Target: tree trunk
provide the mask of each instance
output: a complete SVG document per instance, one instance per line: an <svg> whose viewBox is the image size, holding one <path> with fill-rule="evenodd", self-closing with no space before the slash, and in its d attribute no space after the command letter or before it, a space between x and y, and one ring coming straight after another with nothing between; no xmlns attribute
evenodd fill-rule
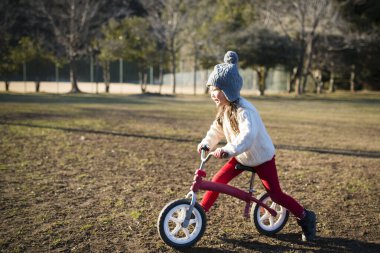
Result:
<svg viewBox="0 0 380 253"><path fill-rule="evenodd" d="M258 75L258 79L259 89L260 96L264 96L265 95L265 91L266 87L265 83L268 71L266 67L264 66L260 66L256 68L256 70Z"/></svg>
<svg viewBox="0 0 380 253"><path fill-rule="evenodd" d="M163 79L163 68L161 63L159 66L159 93L160 95L162 91Z"/></svg>
<svg viewBox="0 0 380 253"><path fill-rule="evenodd" d="M36 93L39 93L40 89L40 80L37 80L35 81Z"/></svg>
<svg viewBox="0 0 380 253"><path fill-rule="evenodd" d="M9 92L10 85L10 81L6 79L5 82L5 88L6 92Z"/></svg>
<svg viewBox="0 0 380 253"><path fill-rule="evenodd" d="M323 83L324 82L320 81L317 83L317 91L316 89L317 93L317 94L321 94L322 93Z"/></svg>
<svg viewBox="0 0 380 253"><path fill-rule="evenodd" d="M315 91L317 94L321 94L323 86L322 78L322 74L321 70L317 69L318 70L314 70L311 75L315 84Z"/></svg>
<svg viewBox="0 0 380 253"><path fill-rule="evenodd" d="M173 85L172 89L172 93L175 94L176 92L176 69L174 61L171 63L174 64L174 65L172 69L172 85Z"/></svg>
<svg viewBox="0 0 380 253"><path fill-rule="evenodd" d="M335 92L334 77L334 72L332 71L330 72L329 87L329 92L331 93Z"/></svg>
<svg viewBox="0 0 380 253"><path fill-rule="evenodd" d="M103 63L102 61L103 73L103 77L105 85L106 93L109 93L110 87L110 62L108 61L104 61Z"/></svg>
<svg viewBox="0 0 380 253"><path fill-rule="evenodd" d="M300 78L302 78L298 76L295 81L295 91L297 96L301 95L300 82L301 82Z"/></svg>
<svg viewBox="0 0 380 253"><path fill-rule="evenodd" d="M79 93L81 92L78 86L77 81L77 74L76 63L74 59L71 59L70 62L70 80L72 87L70 93Z"/></svg>
<svg viewBox="0 0 380 253"><path fill-rule="evenodd" d="M146 86L147 80L147 76L144 70L140 71L139 72L139 81L142 95L143 94L147 92L147 84Z"/></svg>
<svg viewBox="0 0 380 253"><path fill-rule="evenodd" d="M204 94L207 94L209 90L209 86L207 85L206 84L205 86ZM205 73L206 77L206 82L205 80L206 83L207 84L208 78L208 70L207 68Z"/></svg>
<svg viewBox="0 0 380 253"><path fill-rule="evenodd" d="M355 91L355 65L352 65L351 67L350 82L350 90L353 94Z"/></svg>
<svg viewBox="0 0 380 253"><path fill-rule="evenodd" d="M143 84L145 92L146 93L147 93L148 81L148 76L147 69L145 69L143 77Z"/></svg>
<svg viewBox="0 0 380 253"><path fill-rule="evenodd" d="M302 92L300 93L303 93L307 84L308 76L310 72L311 65L312 59L313 50L314 40L313 36L315 35L311 34L306 46L305 51L304 59L305 59L303 70L303 77L301 89Z"/></svg>
<svg viewBox="0 0 380 253"><path fill-rule="evenodd" d="M298 65L295 79L295 85L294 83L295 88L295 91L297 96L302 94L303 89L301 87L302 78L303 74L302 76L303 68L303 64L299 64L299 67Z"/></svg>
<svg viewBox="0 0 380 253"><path fill-rule="evenodd" d="M302 84L303 71L304 66L305 52L305 42L302 40L301 39L300 46L300 57L297 68L295 83L295 91L297 96L302 94L303 93Z"/></svg>
<svg viewBox="0 0 380 253"><path fill-rule="evenodd" d="M173 89L172 91L174 95L176 92L176 53L174 49L172 49L171 52L171 57L172 63L171 61L172 67L172 79ZM173 44L174 46L174 43Z"/></svg>
<svg viewBox="0 0 380 253"><path fill-rule="evenodd" d="M196 94L196 87L197 75L196 77L197 73L197 66L198 56L198 52L195 52L194 59L194 65L193 72L194 70L193 77L193 91L195 97Z"/></svg>
<svg viewBox="0 0 380 253"><path fill-rule="evenodd" d="M291 93L292 89L293 74L290 70L289 73L287 81L287 93Z"/></svg>

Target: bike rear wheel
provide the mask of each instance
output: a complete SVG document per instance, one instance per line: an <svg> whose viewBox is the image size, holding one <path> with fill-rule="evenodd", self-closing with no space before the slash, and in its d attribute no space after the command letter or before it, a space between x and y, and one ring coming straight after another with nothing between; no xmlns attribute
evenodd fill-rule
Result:
<svg viewBox="0 0 380 253"><path fill-rule="evenodd" d="M197 203L195 205L192 212L192 216L189 223L188 227L183 227L183 222L185 221L186 213L190 206L191 200L187 199L178 199L180 200L175 200L167 204L162 210L158 218L157 226L159 234L162 240L168 245L174 248L186 248L195 245L204 233L206 226L206 216L204 211L202 207Z"/></svg>
<svg viewBox="0 0 380 253"><path fill-rule="evenodd" d="M272 201L268 193L263 193L265 194L260 195L258 199L262 202L267 205L273 209L277 212L277 216L273 216L263 207L257 204L254 205L251 210L251 220L254 224L259 233L266 235L272 235L277 233L283 229L286 224L289 217L289 211L285 208L278 204Z"/></svg>

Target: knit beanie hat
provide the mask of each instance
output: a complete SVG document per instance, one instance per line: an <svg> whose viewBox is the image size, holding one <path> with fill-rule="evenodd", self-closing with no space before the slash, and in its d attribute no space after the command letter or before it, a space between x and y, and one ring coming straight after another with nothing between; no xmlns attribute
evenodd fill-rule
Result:
<svg viewBox="0 0 380 253"><path fill-rule="evenodd" d="M210 75L208 79L207 85L214 86L222 90L228 101L232 102L236 100L240 97L240 89L241 91L243 81L239 73L237 64L238 62L238 56L236 52L232 51L228 51L224 57L224 63L216 65L213 71Z"/></svg>

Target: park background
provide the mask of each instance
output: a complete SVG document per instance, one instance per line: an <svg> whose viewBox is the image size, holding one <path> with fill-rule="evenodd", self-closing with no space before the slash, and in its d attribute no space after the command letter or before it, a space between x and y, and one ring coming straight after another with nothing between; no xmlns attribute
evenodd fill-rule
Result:
<svg viewBox="0 0 380 253"><path fill-rule="evenodd" d="M243 94L258 110L276 147L276 159L282 188L308 208L314 210L318 216L317 239L314 243L303 243L295 219L291 218L280 234L270 237L260 235L251 223L243 218L243 202L222 195L207 217L206 232L197 245L188 252L380 252L380 206L379 171L380 151L379 38L379 0L291 0L287 1L215 0L185 1L173 0L141 1L133 0L53 0L2 0L0 6L0 252L177 252L160 241L156 226L157 218L165 203L186 196L199 162L196 146L209 128L215 114L215 105L205 93L205 80L215 64L222 62L226 50L234 50L240 55L239 68L244 80ZM212 159L206 169L209 179L225 161ZM249 175L244 174L230 183L246 190ZM259 193L263 192L263 187L257 182L256 186Z"/></svg>
<svg viewBox="0 0 380 253"><path fill-rule="evenodd" d="M59 93L66 92L122 92L187 93L200 94L205 92L205 82L214 65L223 61L223 55L228 50L235 50L240 56L239 66L244 80L243 90L251 94L264 94L268 92L292 92L298 95L307 92L333 92L337 89L356 91L380 89L379 64L380 55L379 42L379 2L371 0L273 1L235 0L203 1L147 1L143 0L81 1L26 1L22 0L12 1L2 1L0 8L1 20L0 56L2 60L0 66L0 89L7 91L29 92L36 91ZM118 88L113 89L115 83Z"/></svg>

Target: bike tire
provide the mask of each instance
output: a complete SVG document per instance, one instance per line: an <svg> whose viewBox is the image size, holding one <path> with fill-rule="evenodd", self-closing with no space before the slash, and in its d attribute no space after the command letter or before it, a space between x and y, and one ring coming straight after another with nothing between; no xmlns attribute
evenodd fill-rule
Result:
<svg viewBox="0 0 380 253"><path fill-rule="evenodd" d="M158 218L157 225L158 232L161 238L165 243L171 247L178 249L191 247L195 245L203 235L206 228L207 222L205 213L202 207L197 203L195 205L192 213L194 218L190 220L190 224L187 228L183 228L181 225L186 215L187 210L190 205L191 201L190 199L179 199L171 202L166 205L162 210Z"/></svg>
<svg viewBox="0 0 380 253"><path fill-rule="evenodd" d="M279 205L272 201L268 193L263 193L257 198L262 202L266 204L270 207L276 210L278 214L274 217L264 208L259 205L255 203L251 210L251 221L255 226L259 233L268 236L273 235L277 233L283 229L287 222L289 217L289 211L285 208Z"/></svg>

